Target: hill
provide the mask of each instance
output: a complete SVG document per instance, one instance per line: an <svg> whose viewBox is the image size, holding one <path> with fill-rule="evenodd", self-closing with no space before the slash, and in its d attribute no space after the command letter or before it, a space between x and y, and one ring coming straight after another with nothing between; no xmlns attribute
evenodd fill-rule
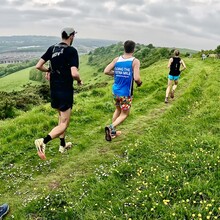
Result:
<svg viewBox="0 0 220 220"><path fill-rule="evenodd" d="M1 53L0 63L9 62L15 62L29 60L40 57L46 50L49 46L60 42L60 38L58 37L46 36L4 36L6 37L0 36L0 55ZM77 49L80 55L81 54L85 54L92 50L99 47L106 46L116 43L116 41L105 40L95 39L79 39L76 37L74 41L74 45Z"/></svg>
<svg viewBox="0 0 220 220"><path fill-rule="evenodd" d="M191 58L186 58L187 71L182 75L176 95L174 100L167 105L163 104L167 78L167 59L161 60L148 67L140 70L144 85L136 90L130 117L120 128L122 135L109 143L104 140L104 126L110 123L114 107L112 103L111 90L112 79L98 72L98 76L106 78L107 85L78 93L75 97L75 104L70 125L67 134L67 140L74 142L74 147L65 154L58 154L59 141L55 140L48 144L46 151L47 161L40 161L33 143L34 139L44 136L49 129L57 123L57 113L50 108L48 104L37 107L14 119L0 121L1 134L0 139L1 146L0 151L0 203L7 202L12 206L8 218L15 219L68 219L72 220L121 219L218 219L220 215L220 205L219 201L220 193L219 162L220 164L219 133L220 129L219 124L219 60L208 60L204 62L199 59ZM93 70L89 76L89 70L84 81L94 79Z"/></svg>

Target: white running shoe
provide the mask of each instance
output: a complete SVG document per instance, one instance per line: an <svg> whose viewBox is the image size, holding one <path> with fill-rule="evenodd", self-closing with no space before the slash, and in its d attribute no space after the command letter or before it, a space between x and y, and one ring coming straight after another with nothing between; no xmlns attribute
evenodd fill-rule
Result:
<svg viewBox="0 0 220 220"><path fill-rule="evenodd" d="M72 143L71 142L67 142L65 146L66 147L60 146L59 148L59 152L62 153L63 153L72 147Z"/></svg>
<svg viewBox="0 0 220 220"><path fill-rule="evenodd" d="M43 160L45 160L46 159L45 152L46 145L43 143L43 138L39 138L41 139L36 139L35 141L35 145L37 150L38 156Z"/></svg>

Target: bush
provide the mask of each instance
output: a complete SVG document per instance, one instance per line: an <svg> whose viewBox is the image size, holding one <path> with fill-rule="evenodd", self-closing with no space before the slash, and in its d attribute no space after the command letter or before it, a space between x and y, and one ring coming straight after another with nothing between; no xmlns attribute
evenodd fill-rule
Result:
<svg viewBox="0 0 220 220"><path fill-rule="evenodd" d="M16 109L23 110L21 111L26 111L30 109L33 105L40 105L40 104L48 102L50 100L49 91L49 86L45 84L44 85L38 86L34 86L26 85L22 91L14 91L9 93L5 92L0 92L1 99L0 104L0 119L12 118L15 117L16 113Z"/></svg>
<svg viewBox="0 0 220 220"><path fill-rule="evenodd" d="M30 70L29 75L29 79L35 81L44 82L42 83L46 82L45 75L43 74L46 74L34 68Z"/></svg>

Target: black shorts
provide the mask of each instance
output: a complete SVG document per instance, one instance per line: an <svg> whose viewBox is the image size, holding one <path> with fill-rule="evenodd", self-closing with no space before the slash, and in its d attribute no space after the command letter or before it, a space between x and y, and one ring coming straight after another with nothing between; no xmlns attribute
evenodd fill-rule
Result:
<svg viewBox="0 0 220 220"><path fill-rule="evenodd" d="M73 104L73 92L71 91L51 91L51 107L59 110L63 112L64 111L69 110L67 109L72 108Z"/></svg>

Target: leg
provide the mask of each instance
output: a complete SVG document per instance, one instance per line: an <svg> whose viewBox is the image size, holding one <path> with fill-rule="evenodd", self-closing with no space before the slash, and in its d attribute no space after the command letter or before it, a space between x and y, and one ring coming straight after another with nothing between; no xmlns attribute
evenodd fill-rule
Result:
<svg viewBox="0 0 220 220"><path fill-rule="evenodd" d="M115 127L120 124L129 116L130 110L130 109L126 110L121 110L121 112L118 118L114 121L112 125Z"/></svg>
<svg viewBox="0 0 220 220"><path fill-rule="evenodd" d="M120 116L121 112L121 108L118 106L117 105L115 111L113 115L112 122L113 122Z"/></svg>
<svg viewBox="0 0 220 220"><path fill-rule="evenodd" d="M170 97L173 98L174 98L174 94L176 87L177 89L178 80L174 80L174 86L173 84L172 89Z"/></svg>
<svg viewBox="0 0 220 220"><path fill-rule="evenodd" d="M69 109L63 112L60 111L59 114L60 114L59 117L59 124L55 127L53 128L49 134L51 137L53 139L64 135L67 128L69 124L71 113L71 108L69 108Z"/></svg>
<svg viewBox="0 0 220 220"><path fill-rule="evenodd" d="M172 82L172 80L168 79L168 85L166 91L166 98L170 97L169 96L169 95L171 88L173 80Z"/></svg>
<svg viewBox="0 0 220 220"><path fill-rule="evenodd" d="M115 129L116 126L120 124L128 117L130 110L130 109L126 110L121 110L121 113L120 114L110 126L106 127L105 128L105 138L107 141L111 141L112 139L113 138L117 136L117 132L116 134L117 131Z"/></svg>
<svg viewBox="0 0 220 220"><path fill-rule="evenodd" d="M174 84L172 88L172 91L176 91L174 90L176 89L178 84L178 80L176 80L175 79Z"/></svg>
<svg viewBox="0 0 220 220"><path fill-rule="evenodd" d="M129 115L130 107L131 107L132 97L115 97L115 102L116 108L114 114L113 113L112 124L109 126L105 127L105 138L107 141L111 141L112 139L113 138L117 136L118 133L118 136L120 132L119 130L117 134L117 131L115 129L117 125L118 125L124 121L127 117Z"/></svg>
<svg viewBox="0 0 220 220"><path fill-rule="evenodd" d="M58 122L58 125L62 124L61 123L61 113L58 109L59 116L58 120L59 118ZM65 138L65 132L64 132L58 137L61 138Z"/></svg>

